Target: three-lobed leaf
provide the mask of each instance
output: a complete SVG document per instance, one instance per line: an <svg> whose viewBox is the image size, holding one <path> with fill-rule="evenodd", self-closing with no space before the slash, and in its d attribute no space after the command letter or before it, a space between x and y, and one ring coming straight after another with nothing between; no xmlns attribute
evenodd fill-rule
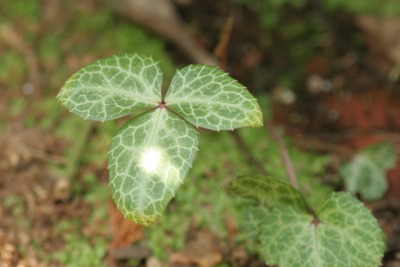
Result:
<svg viewBox="0 0 400 267"><path fill-rule="evenodd" d="M342 166L340 171L344 179L346 190L353 194L360 192L363 199L370 201L380 199L386 192L388 188L388 183L386 177L386 171L396 166L397 154L393 145L389 143L385 143L383 144L373 145L368 147L357 154L353 161Z"/></svg>
<svg viewBox="0 0 400 267"><path fill-rule="evenodd" d="M217 68L204 65L193 65L177 72L165 99L162 99L162 73L159 63L147 56L126 54L99 60L83 68L68 79L58 95L58 100L71 111L86 119L102 121L113 119L141 110L150 110L128 122L121 128L113 140L109 154L110 184L114 200L124 216L135 222L148 226L155 222L175 194L185 177L191 165L198 147L198 134L194 126L217 130L231 129L248 126L262 126L262 114L256 100L244 87Z"/></svg>
<svg viewBox="0 0 400 267"><path fill-rule="evenodd" d="M250 238L261 241L261 251L268 265L277 265L281 267L298 267L331 266L335 267L348 266L379 266L385 247L383 232L372 214L363 204L348 193L333 193L321 202L314 216L310 213L304 199L299 191L287 184L273 178L254 175L240 176L231 183L231 189L240 196L257 200L258 205L249 206L246 212L243 225Z"/></svg>
<svg viewBox="0 0 400 267"><path fill-rule="evenodd" d="M334 267L351 266L375 267L380 266L385 247L384 236L380 227L370 211L359 201L347 193L333 193L322 201L316 213L319 222L311 215L293 207L279 207L269 213L260 235L261 249L267 264L283 267L301 267L330 266Z"/></svg>

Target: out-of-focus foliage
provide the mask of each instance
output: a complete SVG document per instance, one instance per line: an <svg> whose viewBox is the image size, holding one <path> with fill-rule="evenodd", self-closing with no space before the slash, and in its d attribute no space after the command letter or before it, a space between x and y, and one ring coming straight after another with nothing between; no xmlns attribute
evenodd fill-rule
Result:
<svg viewBox="0 0 400 267"><path fill-rule="evenodd" d="M360 193L363 199L369 201L379 200L386 192L389 186L386 177L386 172L396 166L398 156L394 147L393 144L387 143L383 144L373 145L366 148L359 152L350 163L345 164L341 167L340 171L344 179L346 190L353 194Z"/></svg>
<svg viewBox="0 0 400 267"><path fill-rule="evenodd" d="M79 266L84 267L91 267L95 266L102 267L106 267L105 261L103 259L108 247L108 243L101 238L94 240L92 245L89 239L85 238L82 234L78 233L72 234L65 234L65 240L67 244L63 250L50 257L52 260L56 260L63 264L67 267L75 267Z"/></svg>
<svg viewBox="0 0 400 267"><path fill-rule="evenodd" d="M370 15L384 17L394 17L400 15L400 7L397 0L385 0L381 1L371 0L355 0L351 1L341 0L316 0L314 3L319 5L328 12L333 12L341 10L358 15ZM269 1L257 0L232 0L235 2L246 5L250 8L257 11L264 26L268 28L278 26L277 24L280 16L283 12L285 8L300 9L307 7L310 4L304 0L273 0Z"/></svg>
<svg viewBox="0 0 400 267"><path fill-rule="evenodd" d="M40 1L32 1L26 0L16 1L0 0L1 11L2 15L0 19L0 23L8 22L13 19L18 19L18 20L22 19L30 23L36 22L40 19L41 11L42 7Z"/></svg>
<svg viewBox="0 0 400 267"><path fill-rule="evenodd" d="M140 26L116 15L106 6L101 2L94 7L86 7L87 3L74 3L67 1L61 1L53 7L63 10L56 21L47 21L44 4L40 1L23 0L15 1L0 0L0 26L7 25L13 27L24 39L29 47L36 50L40 67L44 71L43 75L46 76L46 87L51 89L60 87L67 77L79 67L94 61L114 54L137 53L151 55L160 61L164 72L164 82L168 85L176 69L171 59L165 51L165 41L149 32ZM0 46L0 60L5 63L0 66L0 82L11 88L23 87L21 83L27 80L28 74L27 64L23 55L17 53L10 47Z"/></svg>
<svg viewBox="0 0 400 267"><path fill-rule="evenodd" d="M233 0L244 5L257 14L259 20L265 31L262 38L265 51L273 51L271 65L266 66L270 74L276 82L276 86L286 89L292 90L304 81L307 74L304 64L315 54L315 51L322 51L326 44L329 37L327 31L319 13L307 8L307 1L301 0L277 0L269 1L247 0ZM304 13L307 14L305 19ZM280 59L274 59L275 57Z"/></svg>
<svg viewBox="0 0 400 267"><path fill-rule="evenodd" d="M24 59L21 55L19 55L12 51L5 53L0 53L0 61L3 64L0 64L0 83L1 85L5 80L10 87L17 87L26 75L26 67Z"/></svg>
<svg viewBox="0 0 400 267"><path fill-rule="evenodd" d="M351 1L343 0L326 0L322 1L325 5L326 9L332 12L340 9L360 15L369 15L383 17L396 17L400 16L400 6L398 0L382 0L378 1L374 0L355 0Z"/></svg>
<svg viewBox="0 0 400 267"><path fill-rule="evenodd" d="M337 12L344 12L351 15L368 15L388 18L400 16L400 6L398 0L385 0L381 1L371 0L317 0L313 1L297 0L231 0L237 3L245 6L257 14L260 22L265 31L262 37L264 51L273 51L270 56L272 60L270 65L266 66L270 75L273 77L276 82L275 86L291 90L300 87L305 83L304 77L308 75L305 67L308 61L316 55L316 50L320 54L328 58L332 55L332 39L339 38L333 35L335 31L344 36L338 37L349 39L344 42L356 47L363 46L365 40L359 32L345 32L338 24L334 17Z"/></svg>

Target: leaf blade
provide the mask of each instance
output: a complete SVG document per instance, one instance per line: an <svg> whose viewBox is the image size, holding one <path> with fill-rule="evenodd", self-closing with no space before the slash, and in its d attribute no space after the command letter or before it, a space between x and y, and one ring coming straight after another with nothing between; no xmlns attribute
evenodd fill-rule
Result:
<svg viewBox="0 0 400 267"><path fill-rule="evenodd" d="M286 183L273 178L259 175L241 175L231 182L230 187L237 195L247 198L255 199L264 206L270 207L293 206L308 213L308 208L303 196L302 196L301 192L290 185Z"/></svg>
<svg viewBox="0 0 400 267"><path fill-rule="evenodd" d="M115 202L125 217L135 222L148 226L156 221L183 181L193 161L198 145L198 134L196 129L178 115L164 108L153 110L134 118L122 127L114 138L110 150L109 158L110 184Z"/></svg>
<svg viewBox="0 0 400 267"><path fill-rule="evenodd" d="M258 241L258 239L261 229L261 227L265 222L268 216L269 210L260 205L258 206L248 206L244 216L243 223L243 227L247 233L248 237L254 241Z"/></svg>
<svg viewBox="0 0 400 267"><path fill-rule="evenodd" d="M124 55L118 55L99 60L83 68L68 79L57 96L60 102L72 112L86 119L104 121L114 119L131 113L137 111L156 107L161 100L161 95L162 73L158 62L154 61L152 58L136 54L126 54Z"/></svg>
<svg viewBox="0 0 400 267"><path fill-rule="evenodd" d="M385 247L382 230L369 210L359 201L347 193L333 193L322 201L317 213L320 223L316 225L312 216L292 207L283 207L277 208L270 212L262 230L260 237L262 244L262 251L266 259L267 264L283 267L311 266L361 266L372 267L379 266Z"/></svg>
<svg viewBox="0 0 400 267"><path fill-rule="evenodd" d="M166 106L185 117L190 122L196 126L214 130L232 130L236 128L249 126L256 127L261 127L263 123L261 110L255 98L250 94L246 88L235 80L228 76L228 74L218 68L205 65L191 65L182 69L178 70L173 79L170 87L165 97Z"/></svg>
<svg viewBox="0 0 400 267"><path fill-rule="evenodd" d="M385 247L385 236L376 219L368 208L364 206L362 202L353 197L349 193L341 192L339 193L333 193L321 202L320 206L316 212L319 219L324 222L318 230L320 238L320 249L321 256L328 255L326 252L330 247L335 236L332 232L336 232L336 236L339 234L342 238L337 247L337 251L332 253L339 255L345 250L349 257L349 262L348 266L379 266ZM326 262L330 262L331 258L325 256L322 259ZM340 266L344 266L348 264L343 264L337 261Z"/></svg>

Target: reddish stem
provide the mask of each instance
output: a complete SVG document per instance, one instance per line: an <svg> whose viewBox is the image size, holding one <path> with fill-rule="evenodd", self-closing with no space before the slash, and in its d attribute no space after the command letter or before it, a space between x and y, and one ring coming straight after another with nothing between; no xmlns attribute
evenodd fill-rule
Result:
<svg viewBox="0 0 400 267"><path fill-rule="evenodd" d="M286 167L291 184L294 188L299 189L299 188L295 172L294 167L292 162L287 148L282 138L278 132L276 130L273 124L269 121L264 118L264 124L268 127L278 144L280 148L283 160L286 166Z"/></svg>

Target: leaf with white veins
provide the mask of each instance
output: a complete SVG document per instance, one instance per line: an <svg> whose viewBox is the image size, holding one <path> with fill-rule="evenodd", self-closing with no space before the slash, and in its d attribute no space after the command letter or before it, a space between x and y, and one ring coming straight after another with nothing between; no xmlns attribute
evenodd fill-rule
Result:
<svg viewBox="0 0 400 267"><path fill-rule="evenodd" d="M308 212L308 208L304 198L300 191L286 183L273 178L260 175L241 175L231 182L230 187L236 194L242 197L255 199L261 205L267 208L270 207L293 206L306 212Z"/></svg>
<svg viewBox="0 0 400 267"><path fill-rule="evenodd" d="M201 127L213 130L231 130L242 127L261 127L263 124L262 114L256 99L250 94L246 87L242 85L232 78L225 72L216 67L212 67L207 65L191 65L177 71L172 81L169 89L165 97L166 105L173 110L180 114L197 127Z"/></svg>
<svg viewBox="0 0 400 267"><path fill-rule="evenodd" d="M162 107L143 114L131 120L122 127L114 138L109 153L110 186L116 204L126 218L143 225L149 226L157 220L182 183L193 161L198 145L198 134L196 129L178 115Z"/></svg>
<svg viewBox="0 0 400 267"><path fill-rule="evenodd" d="M70 111L86 119L105 121L120 117L139 110L157 107L161 100L162 72L159 63L155 61L150 57L138 55L125 54L111 57L99 60L83 68L79 71L71 76L65 83L57 97L61 103L67 107Z"/></svg>
<svg viewBox="0 0 400 267"><path fill-rule="evenodd" d="M258 241L259 233L260 235L261 228L265 221L268 217L269 209L266 208L260 205L256 205L258 206L248 206L244 216L243 222L243 226L249 238L253 239L254 241Z"/></svg>
<svg viewBox="0 0 400 267"><path fill-rule="evenodd" d="M262 245L261 249L267 264L282 267L340 267L344 266L365 267L376 267L380 265L385 248L384 235L382 230L371 212L359 201L347 193L334 193L322 201L316 213L319 221L311 215L293 207L280 207L273 210L269 213L261 231L260 238Z"/></svg>
<svg viewBox="0 0 400 267"><path fill-rule="evenodd" d="M124 54L99 60L83 68L68 79L57 96L60 102L72 112L86 119L104 121L114 119L141 110L148 111L133 119L123 126L114 138L109 154L110 184L115 202L126 218L138 223L148 226L156 221L183 181L192 163L198 144L198 133L193 125L216 130L223 130L249 126L262 126L262 115L256 99L249 93L245 87L228 76L228 74L217 68L204 65L190 66L177 71L164 102L161 95L162 75L159 63L147 56Z"/></svg>
<svg viewBox="0 0 400 267"><path fill-rule="evenodd" d="M385 143L381 144L373 145L364 149L356 155L352 162L346 164L341 167L340 171L344 179L346 190L353 194L358 193L359 192L364 200L373 201L381 198L386 192L388 188L388 183L386 177L386 172L390 169L396 166L397 154L393 144L389 143Z"/></svg>

